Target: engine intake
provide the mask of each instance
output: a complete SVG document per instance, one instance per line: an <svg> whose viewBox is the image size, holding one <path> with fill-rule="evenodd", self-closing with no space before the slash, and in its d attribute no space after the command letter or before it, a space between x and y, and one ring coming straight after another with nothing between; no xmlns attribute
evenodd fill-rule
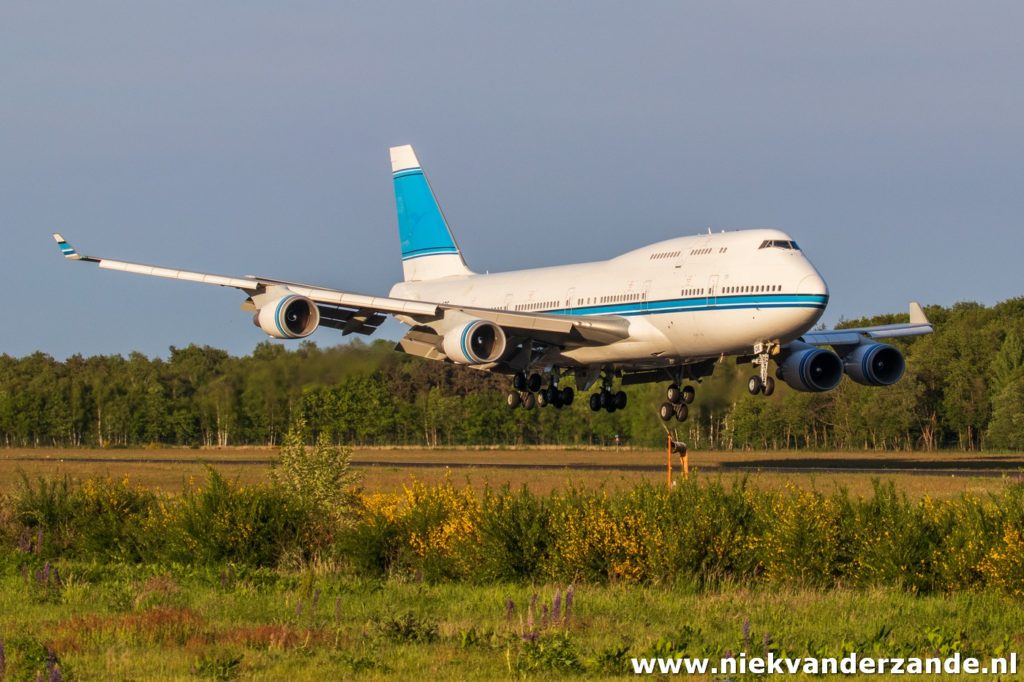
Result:
<svg viewBox="0 0 1024 682"><path fill-rule="evenodd" d="M905 361L902 353L896 347L886 344L867 342L860 345L844 356L844 371L854 381L862 385L875 386L886 386L894 384L903 376L905 369Z"/></svg>
<svg viewBox="0 0 1024 682"><path fill-rule="evenodd" d="M778 376L795 390L806 392L822 392L834 389L841 381L843 374L843 362L837 354L831 351L799 343L779 366Z"/></svg>
<svg viewBox="0 0 1024 682"><path fill-rule="evenodd" d="M313 333L319 325L320 317L318 307L312 300L302 296L291 294L273 300L262 306L257 312L253 320L255 325L259 327L271 337L282 339L303 338Z"/></svg>
<svg viewBox="0 0 1024 682"><path fill-rule="evenodd" d="M444 335L442 345L445 354L454 362L460 364L480 364L498 361L506 351L506 336L501 327L491 322L484 320L474 320L463 324L451 330Z"/></svg>

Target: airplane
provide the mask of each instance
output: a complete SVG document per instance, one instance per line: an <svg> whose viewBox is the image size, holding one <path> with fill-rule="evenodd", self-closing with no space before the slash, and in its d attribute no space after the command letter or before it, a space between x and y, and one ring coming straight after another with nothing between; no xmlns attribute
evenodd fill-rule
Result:
<svg viewBox="0 0 1024 682"><path fill-rule="evenodd" d="M627 394L614 386L669 381L659 415L664 421L685 421L695 396L695 386L729 355L755 368L747 387L751 394L772 395L776 378L798 391L822 392L837 388L844 375L861 384L883 387L898 382L906 365L900 350L877 340L932 333L932 328L919 303L910 302L910 323L837 330L813 330L830 300L826 283L796 242L782 230L750 229L679 237L644 246L605 261L486 274L470 271L411 145L390 148L404 279L382 297L252 275L235 277L173 269L82 255L56 232L53 236L66 259L95 263L103 269L237 288L247 295L241 309L253 313L253 323L273 339L303 339L322 326L340 330L342 334L372 334L389 315L410 327L395 349L408 354L511 376L506 402L511 409L571 405L576 392L560 380L571 374L583 392L600 382L600 388L589 396L590 410L612 412L626 407Z"/></svg>

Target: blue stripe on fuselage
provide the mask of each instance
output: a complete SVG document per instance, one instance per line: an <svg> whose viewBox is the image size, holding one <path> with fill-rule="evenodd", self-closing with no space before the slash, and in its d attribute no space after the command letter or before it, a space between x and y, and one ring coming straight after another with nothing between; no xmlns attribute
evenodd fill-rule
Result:
<svg viewBox="0 0 1024 682"><path fill-rule="evenodd" d="M681 312L700 312L712 310L725 310L766 308L811 308L824 309L829 298L825 295L777 294L775 295L720 296L714 298L714 303L709 303L708 296L650 301L632 301L628 303L582 306L569 309L565 308L539 311L541 313L575 315L615 315L628 316L661 314Z"/></svg>

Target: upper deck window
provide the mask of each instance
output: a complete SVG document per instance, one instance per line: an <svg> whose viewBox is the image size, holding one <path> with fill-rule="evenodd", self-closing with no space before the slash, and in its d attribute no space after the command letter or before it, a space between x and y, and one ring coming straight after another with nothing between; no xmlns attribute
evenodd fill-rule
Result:
<svg viewBox="0 0 1024 682"><path fill-rule="evenodd" d="M787 240L764 240L758 249L773 248L778 248L790 250L801 250L795 241Z"/></svg>

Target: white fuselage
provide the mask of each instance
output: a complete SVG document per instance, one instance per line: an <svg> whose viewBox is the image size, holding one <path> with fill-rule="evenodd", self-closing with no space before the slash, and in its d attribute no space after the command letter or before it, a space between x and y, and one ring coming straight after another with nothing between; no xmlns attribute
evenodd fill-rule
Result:
<svg viewBox="0 0 1024 682"><path fill-rule="evenodd" d="M825 281L787 234L777 230L755 229L677 238L646 246L605 261L490 274L479 274L395 284L390 293L392 297L482 308L567 315L615 315L629 319L629 338L612 344L567 349L561 354L570 363L585 365L604 363L636 367L654 367L724 355L750 353L755 343L766 341L790 342L810 329L822 315L829 297Z"/></svg>

